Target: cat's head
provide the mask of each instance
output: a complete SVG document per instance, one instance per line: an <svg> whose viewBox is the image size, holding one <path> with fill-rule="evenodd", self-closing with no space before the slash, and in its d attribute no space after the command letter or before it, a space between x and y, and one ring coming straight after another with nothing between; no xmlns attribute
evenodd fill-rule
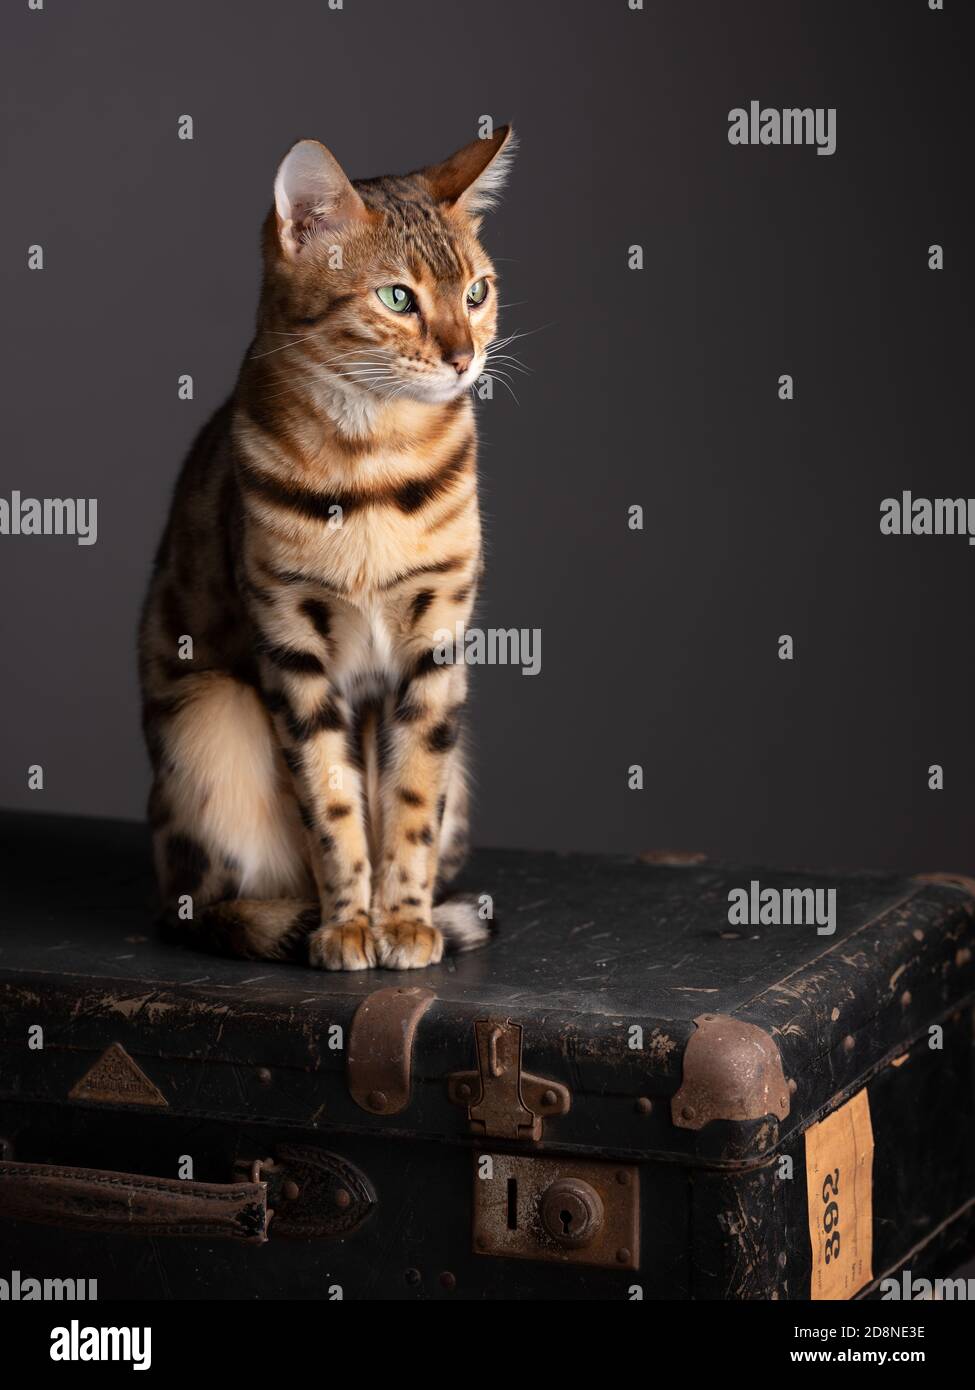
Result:
<svg viewBox="0 0 975 1390"><path fill-rule="evenodd" d="M441 163L408 174L351 182L330 152L315 140L296 143L280 165L274 187L275 204L265 230L265 290L262 303L262 329L279 335L271 343L300 342L301 369L327 373L347 390L389 399L406 397L434 404L462 395L484 369L487 349L496 332L497 293L495 269L477 239L481 213L492 205L507 173L513 151L513 132L505 125L489 138L475 140ZM282 354L297 367L295 351Z"/></svg>

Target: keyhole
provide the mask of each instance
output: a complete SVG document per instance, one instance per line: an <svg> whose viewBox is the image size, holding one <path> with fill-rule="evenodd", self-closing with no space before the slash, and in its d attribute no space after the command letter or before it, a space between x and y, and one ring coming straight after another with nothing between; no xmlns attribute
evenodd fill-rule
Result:
<svg viewBox="0 0 975 1390"><path fill-rule="evenodd" d="M549 1237L568 1248L582 1247L590 1241L603 1223L603 1204L598 1192L583 1180L572 1178L559 1178L546 1189L539 1203L539 1212L542 1224Z"/></svg>

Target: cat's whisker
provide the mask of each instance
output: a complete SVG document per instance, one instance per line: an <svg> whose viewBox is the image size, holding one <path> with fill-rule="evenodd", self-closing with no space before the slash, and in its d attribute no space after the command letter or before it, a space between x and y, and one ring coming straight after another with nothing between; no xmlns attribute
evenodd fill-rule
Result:
<svg viewBox="0 0 975 1390"><path fill-rule="evenodd" d="M357 354L369 356L378 361L388 361L388 354L377 348L370 353L369 349L364 347L358 347L336 355L328 360L332 362L341 361L357 355Z"/></svg>
<svg viewBox="0 0 975 1390"><path fill-rule="evenodd" d="M500 373L488 373L491 380L498 380L510 393L516 404L521 405L510 383Z"/></svg>
<svg viewBox="0 0 975 1390"><path fill-rule="evenodd" d="M408 384L402 382L396 377L387 372L360 372L358 373L345 373L346 378L355 385L376 393L388 401L394 399L405 392L408 388Z"/></svg>
<svg viewBox="0 0 975 1390"><path fill-rule="evenodd" d="M520 371L527 374L531 374L534 371L514 356L507 354L488 354L486 361L488 363L503 362L508 368Z"/></svg>
<svg viewBox="0 0 975 1390"><path fill-rule="evenodd" d="M502 343L498 343L490 346L485 353L489 357L495 357L501 355L514 357L516 354L505 352L506 345Z"/></svg>
<svg viewBox="0 0 975 1390"><path fill-rule="evenodd" d="M298 345L303 342L318 335L313 333L307 334L300 338L295 342L283 344L271 349L263 353L252 354L251 360L259 359Z"/></svg>
<svg viewBox="0 0 975 1390"><path fill-rule="evenodd" d="M388 364L366 361L356 361L339 364L333 364L330 369L337 372L365 370L372 371L386 371L390 370Z"/></svg>
<svg viewBox="0 0 975 1390"><path fill-rule="evenodd" d="M387 359L378 355L368 356L360 353L359 355L349 354L340 354L334 357L323 359L323 365L336 366L344 364L361 363L372 365L388 365Z"/></svg>
<svg viewBox="0 0 975 1390"><path fill-rule="evenodd" d="M389 364L377 362L371 362L367 360L362 361L351 362L340 364L333 364L331 369L339 372L355 370L372 370L379 371L390 370Z"/></svg>
<svg viewBox="0 0 975 1390"><path fill-rule="evenodd" d="M499 373L492 373L488 375L488 379L492 381L496 380L510 386L511 384L508 378Z"/></svg>
<svg viewBox="0 0 975 1390"><path fill-rule="evenodd" d="M356 371L335 373L347 380L365 382L390 382L399 380L390 374L379 370L360 370Z"/></svg>
<svg viewBox="0 0 975 1390"><path fill-rule="evenodd" d="M519 364L492 360L486 364L485 370L489 372L496 371L502 371L510 373L517 372L522 375L532 375L532 370Z"/></svg>
<svg viewBox="0 0 975 1390"><path fill-rule="evenodd" d="M518 339L534 335L556 325L554 321L550 323L542 325L535 329L516 332L494 340L490 347L499 347L503 348Z"/></svg>

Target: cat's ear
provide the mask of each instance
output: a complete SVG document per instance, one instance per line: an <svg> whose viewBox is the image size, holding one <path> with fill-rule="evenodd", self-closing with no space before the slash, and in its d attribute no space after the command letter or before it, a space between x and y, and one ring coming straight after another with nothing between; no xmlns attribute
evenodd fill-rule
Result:
<svg viewBox="0 0 975 1390"><path fill-rule="evenodd" d="M423 170L422 174L436 200L466 215L475 217L494 205L510 171L516 145L515 134L509 125L502 125L490 137L473 141L441 163Z"/></svg>
<svg viewBox="0 0 975 1390"><path fill-rule="evenodd" d="M318 142L309 139L297 142L286 155L277 172L274 191L278 235L283 249L288 256L296 256L311 234L317 231L336 231L352 222L369 220L367 209L337 161L327 148Z"/></svg>

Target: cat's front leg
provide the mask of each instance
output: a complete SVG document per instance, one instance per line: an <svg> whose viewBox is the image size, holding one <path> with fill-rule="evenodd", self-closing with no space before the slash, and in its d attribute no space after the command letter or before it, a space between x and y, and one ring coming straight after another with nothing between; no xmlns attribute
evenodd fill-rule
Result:
<svg viewBox="0 0 975 1390"><path fill-rule="evenodd" d="M309 861L317 886L322 915L321 925L308 936L309 964L331 970L351 970L375 967L377 960L376 944L370 923L371 872L365 820L366 808L361 774L349 757L350 710L326 676L323 662L293 647L281 648L270 645L262 657L262 681L285 761L291 774L308 843Z"/></svg>
<svg viewBox="0 0 975 1390"><path fill-rule="evenodd" d="M389 722L390 753L382 786L383 816L382 859L373 878L373 920L379 963L389 969L411 969L437 963L443 955L443 936L432 922L432 896L437 877L440 825L450 757L460 734L460 721L466 694L466 670L461 666L437 664L432 648L415 658L393 702Z"/></svg>

